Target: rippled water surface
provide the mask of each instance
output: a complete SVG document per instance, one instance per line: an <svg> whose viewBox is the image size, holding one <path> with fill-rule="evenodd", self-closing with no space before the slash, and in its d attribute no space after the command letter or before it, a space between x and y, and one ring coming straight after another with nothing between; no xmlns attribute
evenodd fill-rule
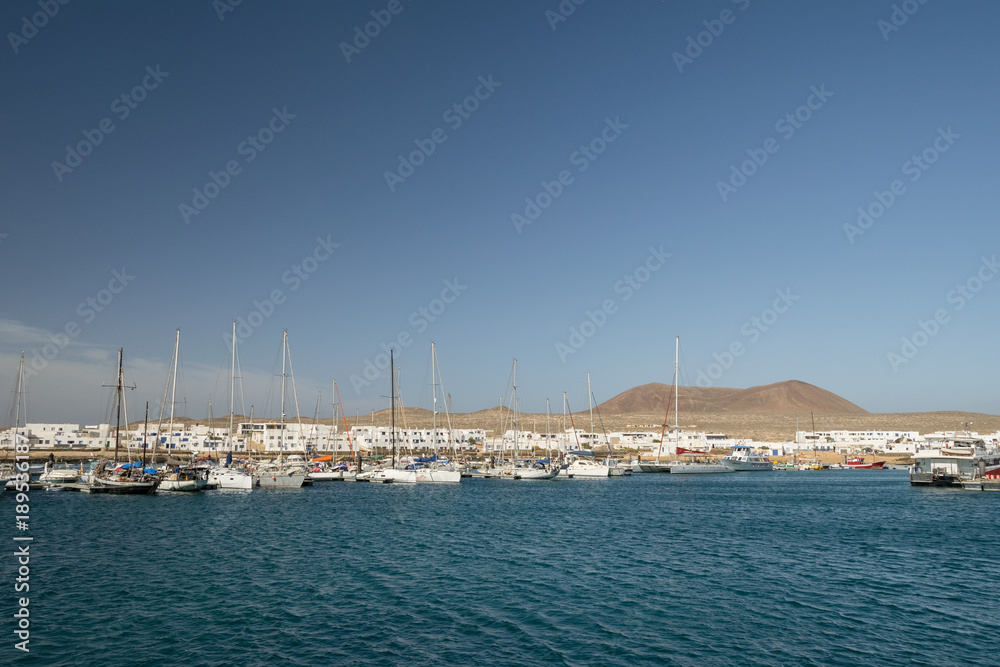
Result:
<svg viewBox="0 0 1000 667"><path fill-rule="evenodd" d="M4 661L51 665L243 665L420 664L501 665L721 665L998 664L1000 591L997 578L999 493L910 488L904 471L799 471L708 476L638 475L625 479L536 481L464 480L460 485L389 486L332 482L305 489L113 497L39 492L32 495L31 655L17 655L9 629ZM12 524L14 500L8 492L0 502ZM15 610L13 586L5 586L4 609ZM13 581L9 557L3 571Z"/></svg>

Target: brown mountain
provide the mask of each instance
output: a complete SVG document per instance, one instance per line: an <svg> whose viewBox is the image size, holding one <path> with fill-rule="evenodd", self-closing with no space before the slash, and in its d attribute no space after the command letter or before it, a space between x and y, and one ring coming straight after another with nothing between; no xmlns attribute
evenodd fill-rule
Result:
<svg viewBox="0 0 1000 667"><path fill-rule="evenodd" d="M742 389L709 387L678 387L680 414L725 412L732 413L799 413L812 412L818 414L868 414L864 409L828 391L807 383L793 380ZM598 408L602 414L657 414L666 412L668 399L673 394L673 386L658 383L652 383L630 389L601 404Z"/></svg>

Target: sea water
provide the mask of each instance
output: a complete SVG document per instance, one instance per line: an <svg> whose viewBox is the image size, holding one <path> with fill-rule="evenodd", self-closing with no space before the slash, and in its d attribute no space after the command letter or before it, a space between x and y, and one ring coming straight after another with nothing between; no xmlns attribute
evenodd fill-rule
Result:
<svg viewBox="0 0 1000 667"><path fill-rule="evenodd" d="M998 664L1000 592L997 573L999 493L909 487L905 471L844 470L677 476L652 474L599 480L510 481L469 479L453 485L391 485L327 483L301 489L121 497L35 491L31 498L30 654L15 650L14 558L5 559L3 663L51 665L638 665L785 665ZM13 529L14 499L8 491L0 501Z"/></svg>

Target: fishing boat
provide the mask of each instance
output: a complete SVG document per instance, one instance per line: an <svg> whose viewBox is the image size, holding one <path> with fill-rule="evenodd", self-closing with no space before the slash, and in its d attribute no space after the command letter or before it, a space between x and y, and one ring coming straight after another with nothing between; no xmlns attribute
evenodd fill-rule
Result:
<svg viewBox="0 0 1000 667"><path fill-rule="evenodd" d="M873 460L869 462L866 462L864 456L860 457L855 457L847 458L843 464L843 468L858 469L883 469L887 461L879 461Z"/></svg>
<svg viewBox="0 0 1000 667"><path fill-rule="evenodd" d="M774 467L769 458L748 445L744 444L736 444L731 447L730 452L727 456L723 457L720 462L724 465L731 468L736 472L751 471L773 471Z"/></svg>
<svg viewBox="0 0 1000 667"><path fill-rule="evenodd" d="M983 439L966 436L946 438L932 441L930 446L917 451L914 455L914 464L910 469L909 480L912 486L962 486L963 482L979 478L989 479L1000 475L1000 451L995 444L987 444Z"/></svg>

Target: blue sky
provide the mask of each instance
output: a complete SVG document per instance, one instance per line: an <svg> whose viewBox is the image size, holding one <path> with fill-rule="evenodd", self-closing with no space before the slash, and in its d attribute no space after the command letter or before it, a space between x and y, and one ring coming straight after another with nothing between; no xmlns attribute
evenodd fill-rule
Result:
<svg viewBox="0 0 1000 667"><path fill-rule="evenodd" d="M17 0L0 8L2 90L0 259L6 276L0 310L0 385L13 389L20 351L34 367L28 382L31 421L103 421L118 347L137 387L129 396L133 416L147 400L158 414L177 328L182 330L178 412L197 417L228 412L229 330L237 318L246 408L273 417L282 330L288 330L301 414L330 414L330 383L336 377L347 415L388 406L389 380L380 353L395 346L405 404L430 408L430 341L436 341L445 388L459 413L495 406L516 356L521 409L560 412L563 390L575 411L587 406L586 372L599 402L639 384L672 381L675 336L681 336L681 383L744 387L794 379L821 386L873 412L964 410L996 413L997 248L998 96L994 82L1000 7L990 2L598 2L434 3L430 2L146 3L50 4Z"/></svg>

